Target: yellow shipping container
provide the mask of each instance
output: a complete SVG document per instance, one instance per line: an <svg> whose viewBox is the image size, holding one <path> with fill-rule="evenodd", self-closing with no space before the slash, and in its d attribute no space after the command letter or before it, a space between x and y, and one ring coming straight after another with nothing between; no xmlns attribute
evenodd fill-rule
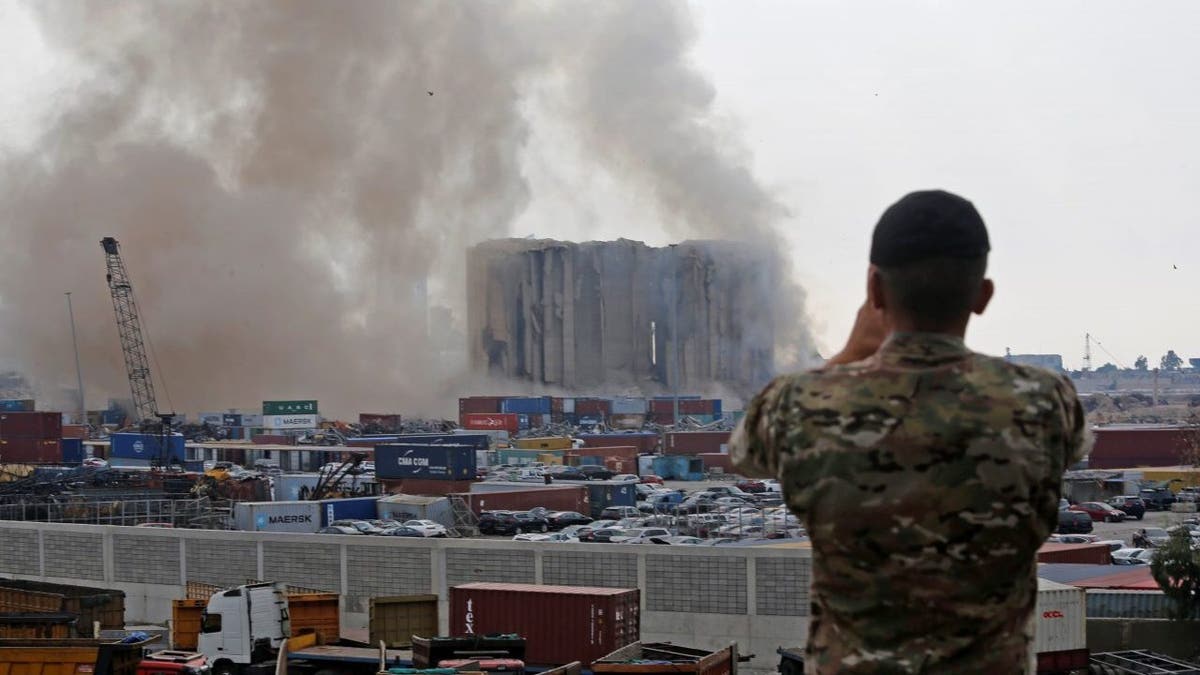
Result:
<svg viewBox="0 0 1200 675"><path fill-rule="evenodd" d="M572 448L572 442L570 437L541 437L539 438L524 438L515 440L515 447L520 449L566 450Z"/></svg>
<svg viewBox="0 0 1200 675"><path fill-rule="evenodd" d="M562 453L557 453L551 452L549 453L540 453L537 457L537 461L547 465L562 465L564 460Z"/></svg>
<svg viewBox="0 0 1200 675"><path fill-rule="evenodd" d="M1165 481L1178 481L1169 484L1169 488L1173 493L1177 493L1184 487L1191 487L1200 486L1200 468L1194 467L1170 467L1158 469L1141 469L1143 480L1160 482Z"/></svg>

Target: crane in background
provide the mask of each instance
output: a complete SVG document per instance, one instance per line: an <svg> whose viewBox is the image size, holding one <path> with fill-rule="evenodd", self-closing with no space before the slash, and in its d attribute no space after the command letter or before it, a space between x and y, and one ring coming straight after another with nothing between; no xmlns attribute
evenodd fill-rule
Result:
<svg viewBox="0 0 1200 675"><path fill-rule="evenodd" d="M160 436L160 456L152 459L157 464L167 464L173 412L164 413L159 410L143 332L132 286L115 237L105 237L100 242L106 257L107 281L113 303L126 370L131 389L135 422L146 432L157 432Z"/></svg>

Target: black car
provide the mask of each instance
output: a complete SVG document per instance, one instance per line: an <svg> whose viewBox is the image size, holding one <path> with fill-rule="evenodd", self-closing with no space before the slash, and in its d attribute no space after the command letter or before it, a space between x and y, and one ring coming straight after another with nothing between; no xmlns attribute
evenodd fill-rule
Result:
<svg viewBox="0 0 1200 675"><path fill-rule="evenodd" d="M593 519L577 512L563 511L561 512L553 512L549 514L548 519L551 528L555 530L560 530L565 527L572 525L584 525L593 522Z"/></svg>
<svg viewBox="0 0 1200 675"><path fill-rule="evenodd" d="M1062 510L1058 512L1058 526L1055 531L1060 534L1087 534L1092 532L1093 528L1092 518L1088 513L1080 511Z"/></svg>
<svg viewBox="0 0 1200 675"><path fill-rule="evenodd" d="M478 523L478 527L481 534L511 534L515 528L517 522L511 511L483 511L480 516Z"/></svg>
<svg viewBox="0 0 1200 675"><path fill-rule="evenodd" d="M1174 494L1169 489L1141 489L1139 496L1143 501L1147 510L1157 510L1161 511L1170 509L1170 505L1176 501Z"/></svg>
<svg viewBox="0 0 1200 675"><path fill-rule="evenodd" d="M516 512L511 514L516 521L515 526L514 533L518 534L534 532L546 532L550 530L550 525L547 519L529 512Z"/></svg>
<svg viewBox="0 0 1200 675"><path fill-rule="evenodd" d="M379 536L413 537L423 538L424 534L420 531L410 527L402 526L385 529Z"/></svg>
<svg viewBox="0 0 1200 675"><path fill-rule="evenodd" d="M562 480L581 481L588 480L588 476L575 467L569 467L552 472L551 474L550 474L553 480Z"/></svg>
<svg viewBox="0 0 1200 675"><path fill-rule="evenodd" d="M585 475L587 480L608 480L617 474L602 466L594 465L586 465L578 467L579 472Z"/></svg>
<svg viewBox="0 0 1200 675"><path fill-rule="evenodd" d="M1142 520L1147 508L1145 503L1140 497L1136 496L1127 495L1123 496L1114 497L1108 500L1109 505L1125 513L1127 517Z"/></svg>

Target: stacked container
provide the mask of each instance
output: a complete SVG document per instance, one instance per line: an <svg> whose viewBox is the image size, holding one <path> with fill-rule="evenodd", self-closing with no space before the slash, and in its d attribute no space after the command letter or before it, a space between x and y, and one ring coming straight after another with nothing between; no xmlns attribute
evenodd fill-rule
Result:
<svg viewBox="0 0 1200 675"><path fill-rule="evenodd" d="M472 480L476 477L477 459L475 446L464 443L444 443L410 442L375 446L375 469L377 478L390 480L405 479L455 481Z"/></svg>
<svg viewBox="0 0 1200 675"><path fill-rule="evenodd" d="M0 463L39 464L55 464L61 462L62 414L57 412L0 411Z"/></svg>

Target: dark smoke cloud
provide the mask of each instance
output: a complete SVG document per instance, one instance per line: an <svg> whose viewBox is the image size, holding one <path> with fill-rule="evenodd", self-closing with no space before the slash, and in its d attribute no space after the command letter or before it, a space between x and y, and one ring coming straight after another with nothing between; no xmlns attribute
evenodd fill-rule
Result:
<svg viewBox="0 0 1200 675"><path fill-rule="evenodd" d="M630 186L649 191L662 207L664 228L682 237L774 237L772 226L784 213L706 125L713 91L685 60L694 35L683 5L637 2L535 6L522 3L324 2L115 3L74 0L30 3L51 50L78 66L73 86L59 93L35 143L0 159L0 200L7 246L0 255L0 333L10 357L46 391L74 383L73 363L61 292L72 289L89 397L128 395L97 241L108 234L119 239L176 409L191 411L253 405L268 397L320 397L334 414L365 410L444 413L449 391L444 357L450 326L426 325L423 287L461 307L465 247L506 233L531 197L519 163L530 132L522 108L526 84L547 75L566 78L568 121L601 161Z"/></svg>

